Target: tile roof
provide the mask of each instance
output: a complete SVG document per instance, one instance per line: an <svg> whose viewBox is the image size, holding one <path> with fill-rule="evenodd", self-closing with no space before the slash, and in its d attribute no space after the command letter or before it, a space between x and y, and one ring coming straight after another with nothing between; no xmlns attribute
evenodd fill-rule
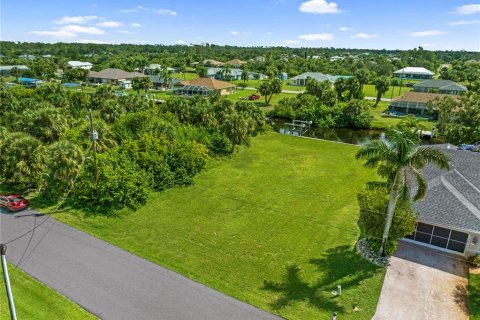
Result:
<svg viewBox="0 0 480 320"><path fill-rule="evenodd" d="M435 146L445 152L450 159L450 171L444 171L430 165L425 168L423 172L428 182L429 187L425 199L416 203L415 206L420 214L420 220L428 223L437 224L473 231L480 232L480 153L462 150L458 150L453 146L445 144Z"/></svg>
<svg viewBox="0 0 480 320"><path fill-rule="evenodd" d="M232 59L232 60L225 62L225 64L229 64L235 66L240 66L247 63L248 62L237 59Z"/></svg>
<svg viewBox="0 0 480 320"><path fill-rule="evenodd" d="M236 87L236 85L231 83L214 79L210 78L195 78L195 79L183 81L178 83L177 86L185 86L189 85L200 86L205 86L210 89L220 90L223 89Z"/></svg>

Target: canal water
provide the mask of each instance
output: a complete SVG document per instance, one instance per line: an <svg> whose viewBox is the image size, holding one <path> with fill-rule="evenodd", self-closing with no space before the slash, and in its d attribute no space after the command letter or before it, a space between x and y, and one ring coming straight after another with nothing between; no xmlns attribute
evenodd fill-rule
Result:
<svg viewBox="0 0 480 320"><path fill-rule="evenodd" d="M326 140L346 143L358 145L364 145L373 140L388 140L388 134L382 130L367 130L343 128L320 128L312 126L306 133L302 134L302 136ZM291 131L291 129L285 125L288 121L281 119L272 118L270 123L275 131L283 134L287 134L296 136L300 136L300 132L296 131ZM428 137L422 137L421 142L422 145L426 145L440 143L437 139L433 139Z"/></svg>

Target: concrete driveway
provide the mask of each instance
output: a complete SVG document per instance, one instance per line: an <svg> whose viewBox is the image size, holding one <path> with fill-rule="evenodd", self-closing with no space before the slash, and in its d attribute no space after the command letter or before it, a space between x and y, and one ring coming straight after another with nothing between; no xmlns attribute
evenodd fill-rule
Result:
<svg viewBox="0 0 480 320"><path fill-rule="evenodd" d="M233 320L280 320L281 318L273 315L207 287L201 284L73 228L31 210L26 210L13 215L0 210L0 242L7 242L29 231L35 226L39 226L35 231L9 244L6 256L8 260L38 280L59 292L102 319L129 320L133 319L138 320L162 319L169 320L222 320L226 319Z"/></svg>
<svg viewBox="0 0 480 320"><path fill-rule="evenodd" d="M400 242L397 252L391 258L382 289L374 320L444 320L468 320L469 316L467 304L467 278L468 268L462 257L445 253L406 242Z"/></svg>

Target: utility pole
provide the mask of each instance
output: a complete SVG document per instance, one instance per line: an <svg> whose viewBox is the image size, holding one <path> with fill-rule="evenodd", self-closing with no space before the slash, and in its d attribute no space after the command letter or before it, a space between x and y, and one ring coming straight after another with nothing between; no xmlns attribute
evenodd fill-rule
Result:
<svg viewBox="0 0 480 320"><path fill-rule="evenodd" d="M2 265L3 274L8 298L11 317L12 320L17 320L16 315L14 303L13 296L11 288L6 259L5 255L7 248L8 247L4 244L0 244L0 250Z"/></svg>
<svg viewBox="0 0 480 320"><path fill-rule="evenodd" d="M98 133L95 129L94 131L93 122L92 111L91 109L89 110L90 114L90 122L91 130L92 134L91 135L93 145L93 149L95 168L95 172L96 192L96 199L98 203L99 195L98 185L99 179L97 158L97 154L96 145L98 138Z"/></svg>

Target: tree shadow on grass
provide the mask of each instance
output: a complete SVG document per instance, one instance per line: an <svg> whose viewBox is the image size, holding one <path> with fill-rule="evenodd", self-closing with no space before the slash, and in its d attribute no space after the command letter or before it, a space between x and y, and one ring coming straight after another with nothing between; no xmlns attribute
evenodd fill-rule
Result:
<svg viewBox="0 0 480 320"><path fill-rule="evenodd" d="M286 267L286 272L282 281L278 282L265 280L262 290L265 290L280 293L280 297L269 304L272 309L277 310L287 306L295 302L306 302L313 307L325 310L344 312L345 308L338 296L332 295L332 290L336 289L338 285L342 285L342 291L358 286L362 281L375 275L381 268L365 261L349 246L340 246L326 250L324 255L319 258L310 260L310 263L316 266L321 274L318 280L311 282L303 281L301 275L301 269L298 265L292 264ZM353 304L351 308L356 307Z"/></svg>

